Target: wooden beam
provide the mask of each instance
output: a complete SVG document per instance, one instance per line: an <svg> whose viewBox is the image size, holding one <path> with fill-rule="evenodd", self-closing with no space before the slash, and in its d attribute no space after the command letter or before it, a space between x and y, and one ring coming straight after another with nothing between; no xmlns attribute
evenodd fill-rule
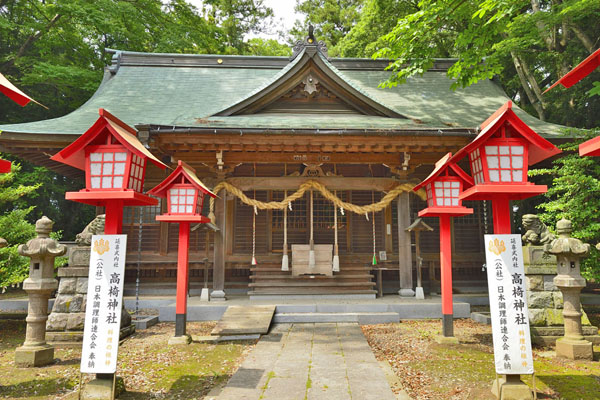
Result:
<svg viewBox="0 0 600 400"><path fill-rule="evenodd" d="M392 178L359 178L355 177L351 178L339 177L318 177L314 178L308 177L235 177L225 180L242 191L253 190L295 190L303 183L309 180L315 180L323 184L330 190L367 190L388 191L402 182Z"/></svg>

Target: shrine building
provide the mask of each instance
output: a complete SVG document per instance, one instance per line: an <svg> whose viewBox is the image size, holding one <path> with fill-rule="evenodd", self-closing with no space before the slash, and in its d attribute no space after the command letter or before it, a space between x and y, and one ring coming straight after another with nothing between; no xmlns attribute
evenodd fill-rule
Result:
<svg viewBox="0 0 600 400"><path fill-rule="evenodd" d="M82 107L63 117L35 122L0 126L0 149L68 176L84 179L82 171L49 159L95 124L100 107L136 129L138 138L151 153L171 168L164 171L151 165L147 166L144 192L150 190L172 172L180 160L189 165L207 188L221 187L214 202L214 224L193 225L190 240L190 283L192 292L204 286L206 268L208 286L227 294L246 293L252 296L349 294L373 298L377 292L373 277L380 275L385 293L411 292L416 274L414 239L406 230L425 206L424 196L412 192L412 188L430 174L436 161L449 152L454 153L476 137L479 125L510 99L496 82L487 79L464 89L451 90L446 72L455 60L438 58L430 70L393 88L379 88L389 74L387 60L329 58L325 45L311 37L295 44L292 57L162 54L109 50L114 56L96 93ZM178 225L155 220L167 210L167 198L154 207L129 207L124 211L123 232L128 234L127 283L134 283L139 264L143 294L175 290L178 241ZM463 202L474 214L453 219L453 276L457 290L478 286L485 288L483 233L493 233L490 203ZM426 223L435 229L420 235L424 288L438 291L431 277L439 281L439 235L437 218L426 218ZM515 113L532 129L546 138L558 137L560 126L538 120L514 106ZM296 193L308 181L312 185L286 207L264 207ZM337 207L318 188L322 188L353 207ZM374 203L377 211L356 212ZM204 216L211 213L209 200L204 203ZM282 265L283 254L289 255L289 267ZM460 165L470 173L468 164Z"/></svg>

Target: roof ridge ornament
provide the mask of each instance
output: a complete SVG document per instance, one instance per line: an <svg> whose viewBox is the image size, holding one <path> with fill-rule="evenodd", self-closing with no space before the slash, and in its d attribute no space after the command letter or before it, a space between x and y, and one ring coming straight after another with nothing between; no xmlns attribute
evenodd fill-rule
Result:
<svg viewBox="0 0 600 400"><path fill-rule="evenodd" d="M323 40L317 41L314 35L314 26L309 24L308 31L308 36L303 40L297 40L294 44L292 48L293 53L289 60L292 61L300 54L306 49L310 48L319 52L328 60L330 60L326 43Z"/></svg>

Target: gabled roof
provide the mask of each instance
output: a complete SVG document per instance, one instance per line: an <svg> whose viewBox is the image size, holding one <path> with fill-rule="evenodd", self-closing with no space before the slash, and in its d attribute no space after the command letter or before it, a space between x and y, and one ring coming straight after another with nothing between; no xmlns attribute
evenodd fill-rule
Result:
<svg viewBox="0 0 600 400"><path fill-rule="evenodd" d="M565 75L543 92L545 93L547 92L559 84L560 84L566 88L569 88L590 74L594 70L600 66L600 49L598 49Z"/></svg>
<svg viewBox="0 0 600 400"><path fill-rule="evenodd" d="M409 78L406 83L392 88L381 88L380 84L388 78L391 72L385 70L390 60L350 59L326 59L319 53L305 55L311 60L302 60L300 55L291 61L286 57L163 54L143 53L114 50L113 63L106 71L103 81L95 94L77 110L62 117L36 122L0 126L7 138L12 134L23 133L45 135L79 135L90 127L97 118L98 107L110 109L129 125L141 124L162 132L180 129L193 130L208 130L217 134L228 128L239 132L274 131L345 134L349 129L375 135L405 134L414 135L473 134L480 123L509 99L502 89L491 80L483 80L469 87L455 90L450 89L452 82L447 76L447 69L454 63L452 59L437 59L433 68L422 75ZM246 113L234 114L243 110L243 106L257 105L256 98L266 101L277 92L276 82L292 82L281 77L293 77L293 69L304 62L323 73L329 85L348 94L345 99L359 99L358 105L374 112L350 114ZM515 107L514 111L532 128L545 135L558 134L563 127L542 121Z"/></svg>
<svg viewBox="0 0 600 400"><path fill-rule="evenodd" d="M147 194L163 198L167 196L167 192L171 185L176 183L177 179L182 176L197 189L204 193L209 195L214 198L217 197L211 190L207 188L197 176L194 169L184 162L179 159L177 168L164 180L158 185L149 191Z"/></svg>
<svg viewBox="0 0 600 400"><path fill-rule="evenodd" d="M325 57L318 51L316 46L307 47L276 75L261 86L249 93L245 97L222 110L215 113L214 116L225 116L255 113L288 92L302 82L303 78L314 75L319 77L319 83L327 89L342 98L346 99L348 104L363 114L368 115L375 115L398 118L406 118L386 105L370 96L351 80L343 76L343 74L327 61Z"/></svg>
<svg viewBox="0 0 600 400"><path fill-rule="evenodd" d="M85 152L82 150L101 134L106 131L130 151L138 156L149 160L158 167L162 169L166 168L166 165L156 158L153 154L149 152L137 138L137 131L104 109L100 108L99 111L100 116L90 128L71 144L50 158L53 160L77 168L81 170L85 170Z"/></svg>
<svg viewBox="0 0 600 400"><path fill-rule="evenodd" d="M479 147L491 136L498 131L503 124L507 123L511 125L522 138L526 139L529 143L529 149L528 164L532 165L561 152L561 150L539 135L517 116L512 109L512 102L508 101L480 125L481 131L474 140L461 149L452 157L452 161L456 163L463 158L469 153Z"/></svg>
<svg viewBox="0 0 600 400"><path fill-rule="evenodd" d="M450 152L436 162L434 170L430 174L427 178L413 188L413 191L417 191L449 169L458 177L463 181L463 190L464 190L474 185L474 182L471 176L470 176L459 166L455 163L451 161L452 153Z"/></svg>

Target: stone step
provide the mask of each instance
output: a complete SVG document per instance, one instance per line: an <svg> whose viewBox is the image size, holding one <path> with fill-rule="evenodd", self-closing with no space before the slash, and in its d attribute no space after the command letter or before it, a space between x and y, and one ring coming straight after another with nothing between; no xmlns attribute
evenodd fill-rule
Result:
<svg viewBox="0 0 600 400"><path fill-rule="evenodd" d="M274 315L273 323L358 323L361 325L388 323L399 322L400 319L398 313L392 312L366 312L362 313L356 312L353 313L349 312L344 313L332 312L309 313L303 312L298 313L279 313Z"/></svg>

